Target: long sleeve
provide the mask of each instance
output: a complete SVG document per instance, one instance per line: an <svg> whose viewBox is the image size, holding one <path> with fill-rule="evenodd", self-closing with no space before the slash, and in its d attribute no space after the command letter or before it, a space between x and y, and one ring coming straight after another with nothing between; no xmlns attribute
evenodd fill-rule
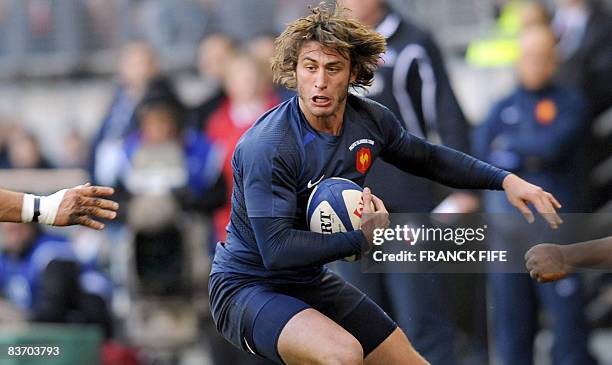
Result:
<svg viewBox="0 0 612 365"><path fill-rule="evenodd" d="M365 238L361 230L337 233L327 235L293 228L292 220L287 218L251 218L250 220L264 265L268 270L279 270L320 265L334 261L360 252L363 243L365 243Z"/></svg>
<svg viewBox="0 0 612 365"><path fill-rule="evenodd" d="M400 126L399 122L390 113L386 123L388 143L380 155L383 159L406 172L433 180L454 188L502 190L502 181L510 173L497 168L463 153L444 146L435 145L415 136L410 134Z"/></svg>

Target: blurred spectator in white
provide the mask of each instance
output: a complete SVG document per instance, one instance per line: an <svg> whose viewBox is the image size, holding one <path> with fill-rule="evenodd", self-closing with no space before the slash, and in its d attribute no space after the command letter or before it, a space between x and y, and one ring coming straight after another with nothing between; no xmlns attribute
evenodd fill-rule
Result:
<svg viewBox="0 0 612 365"><path fill-rule="evenodd" d="M70 323L87 323L100 325L106 336L110 337L112 329L112 322L108 308L103 298L109 295L110 287L108 281L93 267L85 267L79 264L69 241L62 237L44 233L38 225L28 224L2 223L0 226L2 235L0 257L0 293L15 307L24 313L24 317L32 321Z"/></svg>
<svg viewBox="0 0 612 365"><path fill-rule="evenodd" d="M201 130L213 111L217 109L222 101L225 97L225 93L222 85L226 67L228 62L236 52L236 46L233 40L229 37L221 33L217 33L204 38L201 42L198 49L197 66L198 73L202 79L206 86L207 91L204 99L191 112L189 124L199 130Z"/></svg>
<svg viewBox="0 0 612 365"><path fill-rule="evenodd" d="M223 85L227 95L205 125L204 130L207 136L224 150L223 173L227 186L232 186L233 181L231 163L231 159L235 146L242 135L264 112L278 103L278 97L273 93L270 79L266 77L267 72L255 58L246 54L240 54L227 61ZM229 221L231 190L228 188L224 207L215 213L214 220L218 239L222 240L226 238L225 228Z"/></svg>
<svg viewBox="0 0 612 365"><path fill-rule="evenodd" d="M587 98L588 117L587 122L590 130L594 121L612 107L612 17L601 3L593 0L556 0L557 8L552 21L552 26L558 38L558 46L561 60L557 78L558 84L578 88ZM591 177L592 184L586 189L589 193L582 199L586 202L585 211L593 211L612 198L612 181L599 181L596 175L597 169L602 169L606 159L612 158L612 132L605 135L596 135L592 130L585 142L584 160L582 164L586 167L580 172Z"/></svg>
<svg viewBox="0 0 612 365"><path fill-rule="evenodd" d="M151 47L144 43L136 42L127 45L123 50L118 67L118 84L107 114L103 119L99 130L93 141L89 164L90 174L94 182L106 185L115 185L114 177L116 177L120 162L121 143L124 137L136 128L135 109L143 95L149 82L158 75L157 59Z"/></svg>
<svg viewBox="0 0 612 365"><path fill-rule="evenodd" d="M519 175L551 192L562 204L561 212L575 212L578 204L576 189L585 184L576 173L576 151L583 138L585 123L585 104L581 95L575 90L557 86L552 80L556 69L555 38L548 26L534 26L524 30L520 38L520 56L518 64L519 85L511 95L494 105L486 121L478 128L473 144L476 155L483 160ZM552 317L551 328L554 336L551 364L582 365L596 364L588 349L589 332L584 312L585 304L582 280L579 275L568 276L564 281L552 285L535 283L527 274L491 273L489 279L493 302L493 315L495 344L502 364L533 364L535 335L539 327L539 309L543 309ZM530 242L535 241L541 226L527 226L520 220L507 216L503 223L494 227L491 244L494 249L506 249L517 242ZM495 192L486 192L485 197L486 211L492 213L511 213L514 209L504 198Z"/></svg>
<svg viewBox="0 0 612 365"><path fill-rule="evenodd" d="M53 167L43 154L39 143L34 135L15 125L12 129L6 142L7 144L7 160L9 168L27 168L31 169L44 168L49 168Z"/></svg>

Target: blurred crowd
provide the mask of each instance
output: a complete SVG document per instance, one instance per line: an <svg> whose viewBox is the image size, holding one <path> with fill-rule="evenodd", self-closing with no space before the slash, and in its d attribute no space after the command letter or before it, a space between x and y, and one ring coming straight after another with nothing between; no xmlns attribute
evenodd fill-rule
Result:
<svg viewBox="0 0 612 365"><path fill-rule="evenodd" d="M80 229L59 232L29 225L3 224L0 229L0 322L28 321L95 324L104 336L104 364L182 363L190 349L205 348L213 364L252 364L267 363L233 348L215 332L207 308L206 290L208 267L215 243L225 237L232 185L231 154L240 137L265 111L295 95L273 84L269 67L279 24L306 12L305 2L289 5L282 2L273 27L245 39L222 20L206 17L215 27L192 29L177 27L174 41L167 29L150 29L132 40L124 40L116 65L111 100L91 139L68 122L57 145L61 158L46 157L39 136L10 114L0 118L0 171L19 173L52 169L81 169L92 183L113 186L121 206L120 219L101 234ZM488 41L476 41L463 50L470 68L487 68L503 54L516 70L516 85L509 95L493 104L485 120L467 120L455 97L433 29L422 30L383 1L346 1L356 18L378 29L398 51L393 57L400 57L405 46L422 46L406 68L406 98L398 97L397 86L383 83L386 67L399 67L394 61L382 67L373 86L364 93L394 110L410 131L432 141L459 148L497 166L513 172L555 194L564 206L562 212L612 212L612 19L601 2L586 0L527 1L499 0L490 3L495 27L487 32ZM538 285L522 274L469 277L415 277L404 299L392 294L406 287L407 277L378 279L380 283L367 283L348 267L337 269L367 293L369 284L377 287L377 292L369 295L389 305L385 309L395 318L427 359L435 359L444 348L457 356L440 357L439 364L532 364L535 336L540 327L540 308L550 315L555 341L551 356L553 364L595 364L587 344L591 325L612 326L612 302L594 318L585 316L589 303L601 304L609 279L603 274L594 288L586 288L580 275L570 277L561 284ZM408 180L415 196L388 202L395 211L425 211L452 206L455 212L511 212L500 194L460 194L425 185L419 180ZM185 100L177 85L177 73L163 66L157 51L183 36L179 32L202 36L190 64L200 100ZM88 25L102 42L117 36L104 1L83 1ZM147 1L138 2L143 20L167 16L171 9L184 11L179 19L198 18L184 6L198 4L198 9L228 9L237 4L202 0L173 8L173 1L147 8ZM35 15L30 26L44 35L49 2L31 0L28 7ZM370 183L392 196L397 193L388 176L397 173L378 165ZM487 340L485 285L489 286L494 316L490 345ZM433 77L432 108L428 104L428 77ZM448 314L467 301L472 310ZM500 246L517 239L530 239L527 231L521 237L509 236ZM399 28L407 35L399 41L393 34ZM419 322L419 310L430 312ZM418 296L430 299L417 302Z"/></svg>

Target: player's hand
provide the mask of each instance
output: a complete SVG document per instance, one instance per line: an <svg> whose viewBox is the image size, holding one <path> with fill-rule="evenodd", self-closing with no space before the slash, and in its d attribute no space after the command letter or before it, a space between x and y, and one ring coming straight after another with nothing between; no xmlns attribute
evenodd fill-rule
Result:
<svg viewBox="0 0 612 365"><path fill-rule="evenodd" d="M554 244L549 244L543 243L533 247L525 253L526 267L529 272L531 277L541 283L559 280L566 276L572 271L572 267L566 263L565 255L563 250L563 246Z"/></svg>
<svg viewBox="0 0 612 365"><path fill-rule="evenodd" d="M390 225L389 214L386 209L382 200L372 194L370 189L367 186L363 191L362 197L364 206L361 219L361 229L369 244L373 243L375 229L385 229Z"/></svg>
<svg viewBox="0 0 612 365"><path fill-rule="evenodd" d="M66 190L59 206L57 214L53 226L81 225L98 230L104 229L104 224L92 218L105 219L115 219L119 204L111 200L100 198L110 196L115 192L113 188L101 186L91 186L88 182L87 184Z"/></svg>
<svg viewBox="0 0 612 365"><path fill-rule="evenodd" d="M555 199L553 195L545 191L540 187L529 183L513 174L509 174L503 181L503 185L508 201L520 211L529 223L534 223L534 216L527 204L530 202L554 230L563 222L555 210L561 208L561 204Z"/></svg>

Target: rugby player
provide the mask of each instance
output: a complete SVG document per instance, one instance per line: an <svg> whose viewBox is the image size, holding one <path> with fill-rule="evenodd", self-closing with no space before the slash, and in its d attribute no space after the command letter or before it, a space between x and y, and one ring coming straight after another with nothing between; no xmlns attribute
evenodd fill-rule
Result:
<svg viewBox="0 0 612 365"><path fill-rule="evenodd" d="M115 219L119 205L114 201L102 198L113 194L114 190L110 187L96 186L91 186L87 184L68 189L64 189L48 196L38 196L0 189L0 222L20 222L27 223L32 221L55 226L81 225L98 230L104 229L104 224L93 218L110 219Z"/></svg>
<svg viewBox="0 0 612 365"><path fill-rule="evenodd" d="M322 265L358 253L372 242L374 229L388 226L388 214L382 201L364 187L364 213L360 230L324 235L308 231L305 216L307 200L314 187L324 178L343 177L362 185L373 160L379 157L409 173L431 179L456 188L505 190L508 198L531 222L535 218L526 203L532 203L553 228L562 222L554 210L560 206L552 195L514 175L446 147L433 145L406 132L392 113L381 104L350 94L348 88L368 86L385 47L384 37L362 24L347 18L337 5L335 11L322 7L311 8L311 14L292 22L276 40L276 53L271 65L275 81L297 91L298 95L264 114L241 139L234 152L232 206L227 239L217 244L210 277L209 290L213 318L220 333L235 346L279 363L294 364L428 364L413 348L401 329L373 301ZM370 201L375 205L375 212L370 211Z"/></svg>

